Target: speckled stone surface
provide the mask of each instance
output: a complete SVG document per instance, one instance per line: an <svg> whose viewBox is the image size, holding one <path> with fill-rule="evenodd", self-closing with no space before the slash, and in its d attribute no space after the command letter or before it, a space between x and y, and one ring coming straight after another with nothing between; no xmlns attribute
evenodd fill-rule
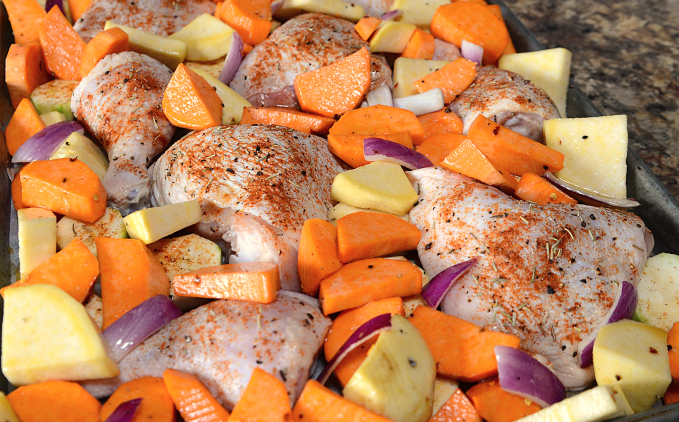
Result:
<svg viewBox="0 0 679 422"><path fill-rule="evenodd" d="M634 0L612 1L580 0L504 0L511 9L547 48L564 47L573 53L571 72L573 80L604 115L624 114L628 115L628 127L631 146L649 166L675 198L679 198L679 0Z"/></svg>

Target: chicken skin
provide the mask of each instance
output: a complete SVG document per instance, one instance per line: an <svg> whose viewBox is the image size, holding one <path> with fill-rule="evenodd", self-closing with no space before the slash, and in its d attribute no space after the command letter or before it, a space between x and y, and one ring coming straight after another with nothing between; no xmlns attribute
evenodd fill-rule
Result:
<svg viewBox="0 0 679 422"><path fill-rule="evenodd" d="M162 94L172 75L171 70L153 58L133 52L125 52L106 56L79 84L72 94L71 107L79 123L99 141L107 151L110 163L108 171L104 178L103 183L108 195L109 205L120 210L124 214L149 206L150 179L147 168L153 158L161 152L170 142L175 130L162 111Z"/></svg>
<svg viewBox="0 0 679 422"><path fill-rule="evenodd" d="M577 343L597 327L612 305L620 282L627 281L635 285L653 246L652 236L638 216L590 206L557 204L543 207L511 198L498 190L466 177L440 168L429 168L410 172L409 177L419 195L419 201L410 214L410 219L424 234L418 246L420 259L430 278L448 267L475 257L479 258L478 263L452 286L442 302L442 311L489 329L519 336L524 349L548 365L568 388L577 389L589 385L593 380L592 368L580 369L577 363Z"/></svg>

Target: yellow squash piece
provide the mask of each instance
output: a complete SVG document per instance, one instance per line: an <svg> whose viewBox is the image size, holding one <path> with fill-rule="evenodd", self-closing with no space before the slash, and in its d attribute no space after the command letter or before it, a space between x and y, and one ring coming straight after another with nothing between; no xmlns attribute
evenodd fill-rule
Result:
<svg viewBox="0 0 679 422"><path fill-rule="evenodd" d="M127 33L129 37L129 44L130 50L152 57L169 67L170 69L175 70L179 64L183 62L186 57L188 50L187 44L183 41L160 36L142 31L129 26L118 24L107 20L104 29L106 30L114 27L118 27Z"/></svg>
<svg viewBox="0 0 679 422"><path fill-rule="evenodd" d="M88 166L102 181L108 169L109 162L107 158L99 147L87 137L76 132L74 132L64 140L51 155L49 159L70 158L77 158Z"/></svg>
<svg viewBox="0 0 679 422"><path fill-rule="evenodd" d="M137 239L147 244L154 242L163 238L168 235L194 224L200 221L201 213L200 206L197 199L184 202L157 207L143 209L132 213L123 218L126 230L130 238Z"/></svg>
<svg viewBox="0 0 679 422"><path fill-rule="evenodd" d="M33 269L56 253L56 236L57 227L56 217L51 211L40 208L25 208L17 211L18 221L19 254L20 270L22 278L28 274Z"/></svg>
<svg viewBox="0 0 679 422"><path fill-rule="evenodd" d="M410 39L417 28L415 25L403 22L389 21L383 21L374 33L370 39L370 51L373 53L381 53L385 52L392 53L402 53L405 49Z"/></svg>

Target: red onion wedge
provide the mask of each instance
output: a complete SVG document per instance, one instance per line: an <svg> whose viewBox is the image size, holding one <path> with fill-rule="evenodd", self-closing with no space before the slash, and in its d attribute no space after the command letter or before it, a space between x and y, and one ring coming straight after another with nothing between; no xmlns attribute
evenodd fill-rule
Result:
<svg viewBox="0 0 679 422"><path fill-rule="evenodd" d="M427 305L433 309L436 309L454 283L470 268L477 262L477 258L472 258L472 259L459 263L447 268L435 276L431 280L423 289L421 294Z"/></svg>
<svg viewBox="0 0 679 422"><path fill-rule="evenodd" d="M112 358L117 362L121 361L126 355L147 338L174 319L182 315L182 311L166 295L157 295L146 300L123 315L102 332L110 345Z"/></svg>
<svg viewBox="0 0 679 422"><path fill-rule="evenodd" d="M622 281L619 286L619 290L611 308L602 320L601 325L588 334L578 345L578 362L580 367L583 368L590 366L593 362L593 345L599 330L603 326L623 319L627 319L631 318L635 311L638 297L635 287L630 283L626 281Z"/></svg>
<svg viewBox="0 0 679 422"><path fill-rule="evenodd" d="M408 110L413 112L417 116L433 112L438 111L444 108L445 104L443 92L440 88L435 88L422 93L394 99L394 107Z"/></svg>
<svg viewBox="0 0 679 422"><path fill-rule="evenodd" d="M403 11L400 9L395 9L393 10L385 13L379 18L383 21L389 21L394 19L402 15Z"/></svg>
<svg viewBox="0 0 679 422"><path fill-rule="evenodd" d="M31 137L23 144L18 149L12 159L12 163L30 162L40 160L48 160L51 155L65 138L75 132L82 134L85 132L81 125L74 121L64 121L46 127Z"/></svg>
<svg viewBox="0 0 679 422"><path fill-rule="evenodd" d="M364 156L367 161L384 161L396 163L412 170L429 167L433 167L433 163L424 155L412 149L397 143L378 138L364 138Z"/></svg>
<svg viewBox="0 0 679 422"><path fill-rule="evenodd" d="M122 403L117 407L111 415L107 418L105 422L131 422L136 414L138 408L142 401L142 398L137 398Z"/></svg>
<svg viewBox="0 0 679 422"><path fill-rule="evenodd" d="M63 4L63 0L47 0L45 3L45 9L48 13L54 6L57 6L60 10L63 15L66 16L66 15Z"/></svg>
<svg viewBox="0 0 679 422"><path fill-rule="evenodd" d="M463 40L461 44L461 53L464 58L474 62L481 66L482 60L484 50L482 46L466 41L468 40Z"/></svg>
<svg viewBox="0 0 679 422"><path fill-rule="evenodd" d="M318 382L324 384L328 379L339 363L354 349L376 335L391 328L391 314L387 313L376 316L359 327L340 348L335 355L329 362L318 377Z"/></svg>
<svg viewBox="0 0 679 422"><path fill-rule="evenodd" d="M228 52L222 69L218 77L218 80L227 85L229 84L235 75L242 61L242 54L244 46L242 39L238 33L234 31L232 35L232 43L229 52Z"/></svg>
<svg viewBox="0 0 679 422"><path fill-rule="evenodd" d="M566 193L589 205L600 206L606 206L620 208L631 208L641 205L638 201L630 198L620 199L595 194L573 185L560 179L550 172L545 172L544 177Z"/></svg>
<svg viewBox="0 0 679 422"><path fill-rule="evenodd" d="M285 0L273 0L271 3L271 13L272 15L283 5L284 1Z"/></svg>
<svg viewBox="0 0 679 422"><path fill-rule="evenodd" d="M374 90L369 92L366 96L366 100L369 106L382 105L393 107L394 103L391 89L388 85L383 85L378 88Z"/></svg>
<svg viewBox="0 0 679 422"><path fill-rule="evenodd" d="M508 346L496 346L494 349L498 366L499 383L502 389L530 400L543 407L543 408L561 401L566 398L566 389L556 375L544 365L525 352Z"/></svg>

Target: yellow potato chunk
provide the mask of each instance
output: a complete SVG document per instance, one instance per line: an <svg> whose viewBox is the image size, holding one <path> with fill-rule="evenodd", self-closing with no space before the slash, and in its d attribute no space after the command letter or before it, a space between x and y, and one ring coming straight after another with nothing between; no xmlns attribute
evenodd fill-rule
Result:
<svg viewBox="0 0 679 422"><path fill-rule="evenodd" d="M33 269L56 253L57 227L56 217L51 211L40 208L25 208L17 211L18 221L19 257L21 278L25 276Z"/></svg>
<svg viewBox="0 0 679 422"><path fill-rule="evenodd" d="M437 8L446 4L450 4L450 0L429 0L425 1L419 0L394 0L390 10L400 9L404 14L394 20L409 23L415 25L421 29L428 30L432 19Z"/></svg>
<svg viewBox="0 0 679 422"><path fill-rule="evenodd" d="M137 239L147 244L157 241L168 235L199 222L201 217L201 212L198 200L191 200L185 202L157 207L143 209L132 213L123 218L126 230L130 238Z"/></svg>
<svg viewBox="0 0 679 422"><path fill-rule="evenodd" d="M395 59L393 74L393 97L398 98L419 94L413 82L428 75L450 63L447 61L439 61L420 59L401 58Z"/></svg>
<svg viewBox="0 0 679 422"><path fill-rule="evenodd" d="M373 53L380 53L384 52L395 53L402 53L405 49L410 39L417 28L416 26L405 22L387 21L383 21L374 33L370 39L370 51Z"/></svg>
<svg viewBox="0 0 679 422"><path fill-rule="evenodd" d="M172 39L149 33L139 30L129 26L118 24L107 20L104 29L106 30L117 26L128 34L130 50L152 57L169 67L170 69L175 70L179 64L183 62L187 54L188 48L186 42L176 39Z"/></svg>
<svg viewBox="0 0 679 422"><path fill-rule="evenodd" d="M207 61L214 60L224 56L229 52L232 43L231 40L234 29L214 16L204 13L199 16L177 32L167 37L185 42L187 46L186 60Z"/></svg>

